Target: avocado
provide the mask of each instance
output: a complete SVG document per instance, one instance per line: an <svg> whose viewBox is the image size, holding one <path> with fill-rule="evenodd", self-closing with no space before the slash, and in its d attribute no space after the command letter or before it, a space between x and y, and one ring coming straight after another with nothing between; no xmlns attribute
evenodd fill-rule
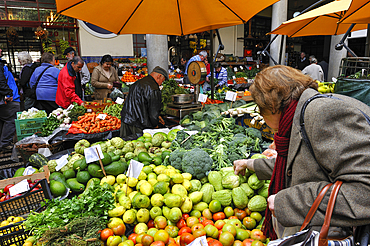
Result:
<svg viewBox="0 0 370 246"><path fill-rule="evenodd" d="M83 192L85 189L85 185L82 184L78 182L76 178L71 178L67 180L66 181L68 185L69 185L71 190L75 192Z"/></svg>
<svg viewBox="0 0 370 246"><path fill-rule="evenodd" d="M59 177L65 181L65 178L63 174L59 172L54 172L50 174L49 179L50 180L55 180L54 177L58 176Z"/></svg>
<svg viewBox="0 0 370 246"><path fill-rule="evenodd" d="M104 167L106 174L108 174L116 176L123 173L127 170L128 167L126 163L118 161L114 161L116 162L113 162L109 165Z"/></svg>
<svg viewBox="0 0 370 246"><path fill-rule="evenodd" d="M108 152L108 153L111 157L115 156L114 152Z"/></svg>
<svg viewBox="0 0 370 246"><path fill-rule="evenodd" d="M120 156L118 155L114 155L116 156L112 156L112 162L119 161L120 160Z"/></svg>
<svg viewBox="0 0 370 246"><path fill-rule="evenodd" d="M102 171L100 166L96 164L89 164L88 166L88 170L89 174L93 177L101 178L105 176L104 175Z"/></svg>
<svg viewBox="0 0 370 246"><path fill-rule="evenodd" d="M104 156L101 160L104 166L109 165L112 161L112 160L111 156L107 153L103 153Z"/></svg>
<svg viewBox="0 0 370 246"><path fill-rule="evenodd" d="M144 162L151 162L152 160L152 159L148 153L146 152L140 152L138 155L138 160L143 163Z"/></svg>
<svg viewBox="0 0 370 246"><path fill-rule="evenodd" d="M55 172L53 173L49 176L49 180L51 181L52 180L57 181L65 185L63 186L66 186L66 188L70 188L70 187L66 181L64 175L60 173Z"/></svg>
<svg viewBox="0 0 370 246"><path fill-rule="evenodd" d="M73 163L73 170L78 171L82 171L86 169L87 167L86 159L84 157L83 159L77 160Z"/></svg>

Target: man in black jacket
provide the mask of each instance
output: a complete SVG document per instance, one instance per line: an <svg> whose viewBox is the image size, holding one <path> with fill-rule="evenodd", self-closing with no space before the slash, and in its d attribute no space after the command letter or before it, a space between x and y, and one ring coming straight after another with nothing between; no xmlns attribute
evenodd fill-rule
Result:
<svg viewBox="0 0 370 246"><path fill-rule="evenodd" d="M153 69L151 74L137 81L130 87L128 95L121 112L121 123L120 136L123 137L143 132L143 129L151 129L157 127L159 123L164 124L163 119L159 116L162 104L161 103L161 93L159 86L163 83L165 79L168 80L168 72L162 68L158 66Z"/></svg>

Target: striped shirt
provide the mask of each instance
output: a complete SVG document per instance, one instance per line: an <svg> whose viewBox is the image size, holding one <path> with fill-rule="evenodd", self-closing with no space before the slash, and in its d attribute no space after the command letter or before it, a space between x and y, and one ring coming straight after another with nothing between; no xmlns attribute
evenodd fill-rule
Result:
<svg viewBox="0 0 370 246"><path fill-rule="evenodd" d="M226 86L228 86L227 81L227 72L226 68L222 67L221 68L221 69L219 73L217 73L214 69L214 79L215 77L218 81L218 85L221 87L225 85ZM210 73L206 76L209 77L210 77L211 73Z"/></svg>

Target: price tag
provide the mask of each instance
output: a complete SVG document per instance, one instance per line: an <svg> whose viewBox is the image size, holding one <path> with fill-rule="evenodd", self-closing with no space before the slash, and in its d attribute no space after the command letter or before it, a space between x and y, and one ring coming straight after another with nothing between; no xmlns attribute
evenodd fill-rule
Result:
<svg viewBox="0 0 370 246"><path fill-rule="evenodd" d="M200 93L198 97L198 102L204 103L208 100L207 99L208 96L204 94Z"/></svg>
<svg viewBox="0 0 370 246"><path fill-rule="evenodd" d="M14 196L21 193L28 191L30 189L27 179L25 179L20 182L14 185L13 187L9 188L9 190L10 196Z"/></svg>
<svg viewBox="0 0 370 246"><path fill-rule="evenodd" d="M73 109L74 107L74 105L72 104L70 104L67 109L69 111Z"/></svg>
<svg viewBox="0 0 370 246"><path fill-rule="evenodd" d="M236 100L237 93L231 91L227 91L226 93L225 100L234 101Z"/></svg>
<svg viewBox="0 0 370 246"><path fill-rule="evenodd" d="M243 70L243 68L244 67L240 66L240 69Z"/></svg>
<svg viewBox="0 0 370 246"><path fill-rule="evenodd" d="M334 77L332 77L332 80L335 84L337 81L338 80Z"/></svg>
<svg viewBox="0 0 370 246"><path fill-rule="evenodd" d="M193 243L192 241L188 246L208 246L207 239L206 241L206 236L201 236L203 237L199 237L194 240L193 239Z"/></svg>
<svg viewBox="0 0 370 246"><path fill-rule="evenodd" d="M92 109L87 109L87 112L90 113L92 112Z"/></svg>
<svg viewBox="0 0 370 246"><path fill-rule="evenodd" d="M23 176L29 175L33 174L36 170L31 166L30 166L26 168L23 173Z"/></svg>
<svg viewBox="0 0 370 246"><path fill-rule="evenodd" d="M139 162L135 160L131 160L128 169L127 173L127 177L133 177L137 179L139 176L142 169L144 165L144 164Z"/></svg>
<svg viewBox="0 0 370 246"><path fill-rule="evenodd" d="M68 159L68 154L64 155L55 161L57 162L56 171L58 171L65 166L68 162L67 157Z"/></svg>
<svg viewBox="0 0 370 246"><path fill-rule="evenodd" d="M105 114L100 114L96 117L99 119L104 120L105 119L107 115Z"/></svg>
<svg viewBox="0 0 370 246"><path fill-rule="evenodd" d="M236 76L232 76L232 77L235 81L236 77Z"/></svg>
<svg viewBox="0 0 370 246"><path fill-rule="evenodd" d="M118 104L123 104L124 101L125 100L120 97L117 97L116 102Z"/></svg>
<svg viewBox="0 0 370 246"><path fill-rule="evenodd" d="M101 146L100 145L96 145L88 148L86 148L84 149L84 153L86 160L86 162L87 164L92 162L100 160L98 154L96 150L98 150L101 159L105 158L102 152Z"/></svg>
<svg viewBox="0 0 370 246"><path fill-rule="evenodd" d="M234 67L234 71L237 72L238 71L237 67Z"/></svg>

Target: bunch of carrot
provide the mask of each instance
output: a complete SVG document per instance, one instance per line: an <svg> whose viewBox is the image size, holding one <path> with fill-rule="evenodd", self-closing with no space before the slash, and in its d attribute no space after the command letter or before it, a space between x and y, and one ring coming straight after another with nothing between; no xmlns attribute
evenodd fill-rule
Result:
<svg viewBox="0 0 370 246"><path fill-rule="evenodd" d="M207 98L206 102L203 104L215 104L224 103L224 102L219 100Z"/></svg>
<svg viewBox="0 0 370 246"><path fill-rule="evenodd" d="M104 120L103 120L97 117L101 113L97 113L93 112L94 113L86 113L85 115L81 116L78 117L78 121L72 122L72 126L70 127L69 132L73 134L80 133L90 134L120 129L121 124L121 120L115 117L108 115L107 114Z"/></svg>

